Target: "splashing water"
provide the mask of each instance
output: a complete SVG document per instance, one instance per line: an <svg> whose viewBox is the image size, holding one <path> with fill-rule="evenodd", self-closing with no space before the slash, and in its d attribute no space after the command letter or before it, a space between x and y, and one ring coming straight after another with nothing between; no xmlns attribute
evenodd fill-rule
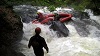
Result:
<svg viewBox="0 0 100 56"><path fill-rule="evenodd" d="M98 22L100 25L100 15L98 16L93 15L93 13L90 9L86 9L85 12L86 12L90 15L90 19L94 20Z"/></svg>
<svg viewBox="0 0 100 56"><path fill-rule="evenodd" d="M99 44L100 46L100 42L99 40L95 38L85 37L84 38L79 36L77 33L77 32L74 27L70 25L66 25L66 28L67 26L69 30L70 28L70 33L69 37L64 37L58 38L57 35L53 30L49 29L49 26L47 25L36 24L28 23L29 24L23 23L24 27L23 29L24 31L24 38L25 38L27 39L23 39L21 42L23 46L21 47L23 48L22 51L26 56L35 56L34 53L33 49L32 48L30 49L27 47L28 43L29 40L32 35L34 35L34 30L36 27L40 27L42 29L42 33L40 35L44 37L48 45L50 51L48 52L50 53L46 53L46 52L44 49L45 53L45 56L99 56L100 54L100 48Z"/></svg>
<svg viewBox="0 0 100 56"><path fill-rule="evenodd" d="M19 43L21 44L20 51L27 56L35 56L32 47L30 49L27 47L28 43L28 42L30 38L31 37L35 34L34 30L36 27L40 27L42 30L41 34L40 35L44 37L46 41L49 48L49 53L46 53L46 50L44 49L45 56L100 56L100 43L99 38L90 38L93 37L97 37L96 35L97 31L100 32L100 29L99 31L96 27L89 25L87 26L90 32L90 35L87 37L81 37L77 32L74 26L69 24L66 25L65 23L66 26L69 30L69 35L68 37L64 37L58 38L57 34L56 33L56 32L51 29L49 29L49 25L34 24L30 23L23 23L23 29L24 33L22 41Z"/></svg>

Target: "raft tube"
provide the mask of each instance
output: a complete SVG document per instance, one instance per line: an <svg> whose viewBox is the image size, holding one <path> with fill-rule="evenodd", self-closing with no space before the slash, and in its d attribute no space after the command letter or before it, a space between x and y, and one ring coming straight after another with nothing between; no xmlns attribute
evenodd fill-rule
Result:
<svg viewBox="0 0 100 56"><path fill-rule="evenodd" d="M72 15L70 14L62 13L57 14L60 16L59 21L63 23L64 22L71 19ZM54 14L48 14L50 15L46 15L46 19L48 17L49 18L50 17L54 17L56 15Z"/></svg>
<svg viewBox="0 0 100 56"><path fill-rule="evenodd" d="M48 21L52 21L55 20L54 16L56 15L54 14L49 14L44 16L42 13L38 13L39 19L37 20L33 20L32 24L33 23L38 23L44 24L50 22ZM63 23L64 22L71 19L72 15L71 14L63 13L59 13L58 15L60 16L59 21ZM38 20L43 20L39 22ZM36 21L37 22L35 22L35 21Z"/></svg>

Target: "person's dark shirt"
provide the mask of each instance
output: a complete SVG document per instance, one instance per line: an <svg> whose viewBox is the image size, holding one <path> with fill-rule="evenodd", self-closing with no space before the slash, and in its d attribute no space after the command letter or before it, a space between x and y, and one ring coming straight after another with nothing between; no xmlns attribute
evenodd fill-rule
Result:
<svg viewBox="0 0 100 56"><path fill-rule="evenodd" d="M44 47L48 53L48 49L45 39L39 35L34 35L36 36L32 36L29 41L28 47L30 48L32 46L34 50L42 49Z"/></svg>

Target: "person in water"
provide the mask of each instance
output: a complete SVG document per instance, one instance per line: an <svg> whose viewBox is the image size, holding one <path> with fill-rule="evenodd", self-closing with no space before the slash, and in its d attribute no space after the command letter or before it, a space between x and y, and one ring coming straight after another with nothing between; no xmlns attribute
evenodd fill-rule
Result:
<svg viewBox="0 0 100 56"><path fill-rule="evenodd" d="M46 50L48 54L49 50L48 47L44 38L39 35L41 32L41 28L37 27L35 30L35 32L36 34L30 38L28 45L29 49L32 45L35 55L38 56L44 56L44 55L43 46Z"/></svg>
<svg viewBox="0 0 100 56"><path fill-rule="evenodd" d="M59 21L60 17L61 16L57 13L54 13L54 21Z"/></svg>

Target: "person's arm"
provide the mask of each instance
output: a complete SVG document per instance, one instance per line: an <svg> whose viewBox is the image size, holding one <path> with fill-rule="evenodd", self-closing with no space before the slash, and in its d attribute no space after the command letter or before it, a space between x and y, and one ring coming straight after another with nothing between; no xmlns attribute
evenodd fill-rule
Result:
<svg viewBox="0 0 100 56"><path fill-rule="evenodd" d="M32 37L31 37L28 44L28 48L30 48L31 47Z"/></svg>
<svg viewBox="0 0 100 56"><path fill-rule="evenodd" d="M43 46L46 50L48 54L49 50L49 49L46 43L45 39L43 39Z"/></svg>

